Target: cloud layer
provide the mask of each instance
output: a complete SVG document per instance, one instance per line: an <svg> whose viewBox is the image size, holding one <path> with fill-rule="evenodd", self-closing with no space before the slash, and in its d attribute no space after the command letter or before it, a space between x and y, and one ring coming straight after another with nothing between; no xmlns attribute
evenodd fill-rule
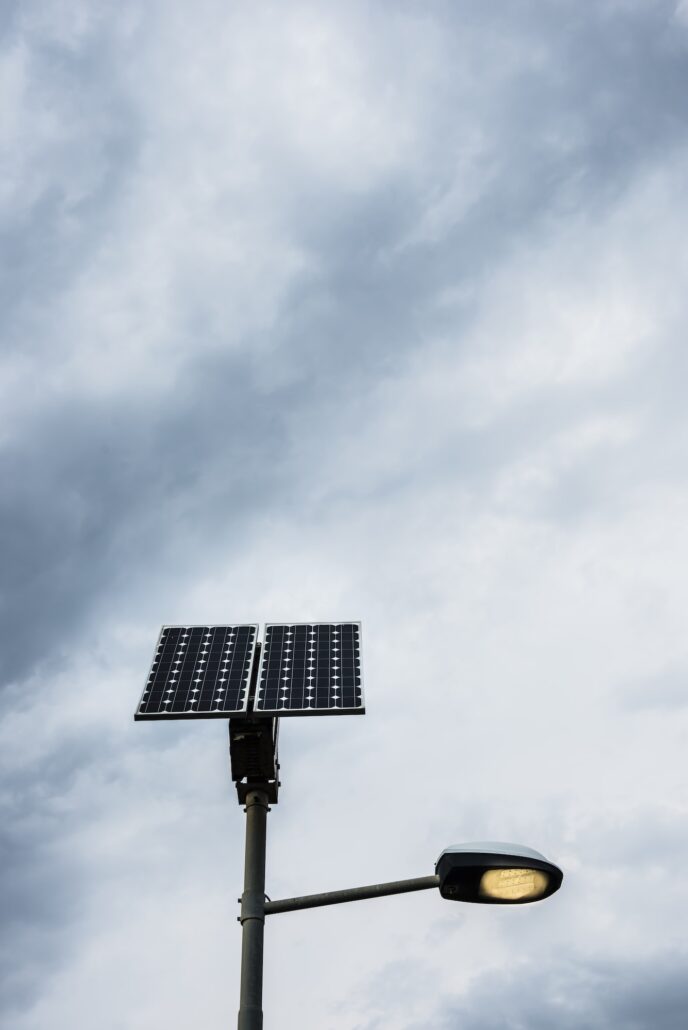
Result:
<svg viewBox="0 0 688 1030"><path fill-rule="evenodd" d="M16 1030L92 1025L106 1030L228 1026L237 1006L239 941L234 902L241 884L243 814L233 802L223 726L133 725L132 716L160 623L362 618L368 713L364 719L285 721L281 732L283 795L270 818L269 893L275 897L426 873L447 843L484 837L521 840L552 855L566 871L563 891L548 903L507 912L450 906L423 895L276 918L267 925L265 1025L306 1030L577 1027L672 1030L685 1022L683 884L674 871L685 849L686 514L685 330L688 19L684 4L627 0L441 4L198 5L58 3L8 7L1 29L3 298L0 398L3 816L4 1020Z"/></svg>

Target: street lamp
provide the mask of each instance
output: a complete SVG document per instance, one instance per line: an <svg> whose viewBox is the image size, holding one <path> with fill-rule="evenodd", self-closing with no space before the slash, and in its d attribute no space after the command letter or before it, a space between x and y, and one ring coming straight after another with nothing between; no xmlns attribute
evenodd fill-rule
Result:
<svg viewBox="0 0 688 1030"><path fill-rule="evenodd" d="M478 842L450 847L442 852L436 864L440 893L447 900L493 904L521 904L541 900L553 894L562 884L563 872L536 850L520 845L495 842Z"/></svg>
<svg viewBox="0 0 688 1030"><path fill-rule="evenodd" d="M265 881L267 815L279 794L278 730L281 716L364 714L360 658L360 623L267 623L264 642L258 642L258 624L185 626L163 626L146 684L135 714L135 720L157 720L223 718L229 720L229 746L232 778L246 813L244 889L240 900L242 933L239 1030L262 1030L263 945L265 917L274 914L435 888L447 900L499 904L520 904L543 899L558 890L563 872L531 848L493 842L446 847L436 863L434 875L278 900L266 900Z"/></svg>
<svg viewBox="0 0 688 1030"><path fill-rule="evenodd" d="M433 875L265 902L264 888L266 795L253 791L247 797L246 874L241 920L244 931L242 955L241 1002L237 1030L262 1030L262 949L264 916L429 889L438 889L446 900L495 904L521 904L540 900L552 895L562 884L563 872L534 849L520 845L491 842L457 845L445 849L440 855Z"/></svg>
<svg viewBox="0 0 688 1030"><path fill-rule="evenodd" d="M561 870L533 849L519 845L496 842L482 842L452 846L442 852L436 864L436 873L433 875L267 902L263 907L266 915L436 888L445 900L503 904L525 903L540 900L552 894L560 887L563 877Z"/></svg>

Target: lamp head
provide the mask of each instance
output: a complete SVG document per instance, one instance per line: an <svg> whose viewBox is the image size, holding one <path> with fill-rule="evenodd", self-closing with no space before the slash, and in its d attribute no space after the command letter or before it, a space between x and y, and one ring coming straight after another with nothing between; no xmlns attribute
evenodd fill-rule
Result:
<svg viewBox="0 0 688 1030"><path fill-rule="evenodd" d="M563 872L534 849L519 845L496 842L478 842L452 846L442 852L436 864L436 873L440 878L439 890L442 896L449 900L493 904L520 904L545 899L561 887Z"/></svg>

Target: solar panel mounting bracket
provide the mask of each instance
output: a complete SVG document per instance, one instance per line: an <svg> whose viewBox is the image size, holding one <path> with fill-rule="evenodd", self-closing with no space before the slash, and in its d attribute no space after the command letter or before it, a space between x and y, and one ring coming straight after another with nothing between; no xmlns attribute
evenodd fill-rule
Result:
<svg viewBox="0 0 688 1030"><path fill-rule="evenodd" d="M248 717L229 719L229 747L232 778L235 783L239 802L244 804L249 791L260 790L265 791L271 803L278 803L279 776L278 748L279 719L269 717Z"/></svg>

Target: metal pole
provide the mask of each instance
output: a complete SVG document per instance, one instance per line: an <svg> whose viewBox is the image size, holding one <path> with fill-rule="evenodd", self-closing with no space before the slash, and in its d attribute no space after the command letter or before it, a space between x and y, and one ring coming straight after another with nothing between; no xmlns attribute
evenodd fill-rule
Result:
<svg viewBox="0 0 688 1030"><path fill-rule="evenodd" d="M244 889L241 900L242 948L240 993L240 1007L238 1015L238 1030L263 1030L262 997L265 884L266 826L268 807L268 796L263 790L250 790L246 798L246 832Z"/></svg>
<svg viewBox="0 0 688 1030"><path fill-rule="evenodd" d="M266 915L355 901L363 900L403 893L435 888L439 887L440 879L438 875L429 876L371 885L367 886L266 902L263 909Z"/></svg>

